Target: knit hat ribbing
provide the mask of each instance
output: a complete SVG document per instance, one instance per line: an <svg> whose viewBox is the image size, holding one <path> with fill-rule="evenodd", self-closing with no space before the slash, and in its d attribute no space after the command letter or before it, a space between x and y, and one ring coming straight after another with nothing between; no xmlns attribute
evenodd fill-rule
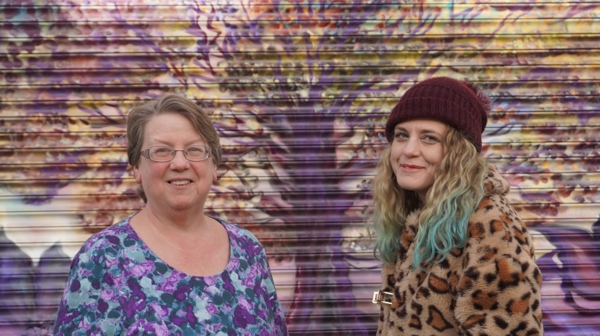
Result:
<svg viewBox="0 0 600 336"><path fill-rule="evenodd" d="M471 84L463 82L447 77L434 77L426 80L415 85L407 91L393 109L387 121L385 131L387 140L391 143L393 139L394 129L398 123L414 119L431 119L443 122L452 126L466 135L480 152L482 145L481 135L487 123L487 114L490 109L490 100L486 95Z"/></svg>

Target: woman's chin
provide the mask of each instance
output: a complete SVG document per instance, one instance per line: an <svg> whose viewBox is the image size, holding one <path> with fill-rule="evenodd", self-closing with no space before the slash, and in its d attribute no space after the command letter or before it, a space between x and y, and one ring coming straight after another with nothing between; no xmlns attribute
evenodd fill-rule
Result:
<svg viewBox="0 0 600 336"><path fill-rule="evenodd" d="M200 200L196 198L186 197L180 197L174 197L172 198L166 197L156 202L148 202L148 206L150 206L154 211L154 209L158 210L163 209L171 211L184 211L192 209L198 209L199 205L202 209L204 203Z"/></svg>

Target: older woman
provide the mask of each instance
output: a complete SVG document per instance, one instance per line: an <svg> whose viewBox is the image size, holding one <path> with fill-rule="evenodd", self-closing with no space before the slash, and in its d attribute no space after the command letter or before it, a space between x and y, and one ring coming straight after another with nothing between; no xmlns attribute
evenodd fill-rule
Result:
<svg viewBox="0 0 600 336"><path fill-rule="evenodd" d="M444 77L437 77L418 83L406 92L391 112L385 130L390 146L383 153L373 185L374 205L374 221L377 233L375 252L384 263L382 289L374 294L373 301L381 306L378 330L379 335L541 335L543 331L540 303L541 273L536 265L532 240L524 224L506 198L510 185L479 153L482 147L481 135L486 125L490 100L472 85Z"/></svg>
<svg viewBox="0 0 600 336"><path fill-rule="evenodd" d="M134 108L129 114L127 124L128 147L127 153L136 181L140 186L139 193L146 205L141 211L93 236L86 242L73 260L67 285L59 308L55 330L56 335L90 334L115 335L151 334L156 335L235 335L239 334L274 335L288 334L263 247L251 233L237 226L204 214L204 205L212 183L216 181L216 170L221 154L218 135L208 116L192 101L176 95L165 95L156 100Z"/></svg>

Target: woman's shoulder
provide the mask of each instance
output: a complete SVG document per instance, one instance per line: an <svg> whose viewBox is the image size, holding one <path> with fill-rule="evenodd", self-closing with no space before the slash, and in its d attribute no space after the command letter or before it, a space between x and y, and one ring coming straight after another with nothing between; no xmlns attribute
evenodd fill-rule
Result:
<svg viewBox="0 0 600 336"><path fill-rule="evenodd" d="M477 208L473 213L469 221L467 246L477 247L477 250L486 251L496 251L500 254L509 254L525 252L530 258L534 258L533 249L533 244L531 237L525 224L507 198L499 194L493 194L484 196Z"/></svg>
<svg viewBox="0 0 600 336"><path fill-rule="evenodd" d="M113 249L117 249L120 247L129 245L131 243L125 243L125 240L135 241L131 234L132 230L129 224L129 220L131 217L128 218L116 223L89 237L84 243L79 251L78 255L84 254L97 253L97 252L108 248Z"/></svg>
<svg viewBox="0 0 600 336"><path fill-rule="evenodd" d="M511 237L516 237L518 242L522 244L532 244L524 235L527 233L527 228L506 196L510 189L510 184L501 175L495 167L490 164L487 176L484 181L484 188L485 192L483 197L469 219L469 224L468 235L470 239L480 240L485 238L490 239L497 239L502 242L507 243L512 241Z"/></svg>
<svg viewBox="0 0 600 336"><path fill-rule="evenodd" d="M232 224L220 218L212 217L224 226L228 232L230 238L230 242L234 255L241 257L248 260L255 259L255 262L266 258L266 253L263 246L257 237L250 231L236 224Z"/></svg>
<svg viewBox="0 0 600 336"><path fill-rule="evenodd" d="M223 225L228 232L230 236L232 236L237 239L245 239L253 241L259 244L261 243L256 236L250 231L240 226L241 225L231 223L223 219L216 217L211 217L216 220Z"/></svg>
<svg viewBox="0 0 600 336"><path fill-rule="evenodd" d="M124 253L127 248L135 244L135 239L133 239L129 231L132 231L128 225L128 218L104 229L88 238L82 246L71 262L71 272L70 277L73 279L86 279L90 280L103 278L108 273L114 273L119 266L118 258Z"/></svg>

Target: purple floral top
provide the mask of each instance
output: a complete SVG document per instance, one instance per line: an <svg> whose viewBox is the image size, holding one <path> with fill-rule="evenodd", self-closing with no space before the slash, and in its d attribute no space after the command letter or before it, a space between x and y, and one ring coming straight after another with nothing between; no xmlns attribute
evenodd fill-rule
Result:
<svg viewBox="0 0 600 336"><path fill-rule="evenodd" d="M250 232L235 225L219 220L228 232L230 244L230 258L225 270L218 275L201 277L188 275L171 267L154 254L137 235L130 225L128 218L91 237L82 247L72 262L69 278L59 308L55 326L55 335L269 335L287 335L283 312L278 301L270 270L263 247Z"/></svg>

